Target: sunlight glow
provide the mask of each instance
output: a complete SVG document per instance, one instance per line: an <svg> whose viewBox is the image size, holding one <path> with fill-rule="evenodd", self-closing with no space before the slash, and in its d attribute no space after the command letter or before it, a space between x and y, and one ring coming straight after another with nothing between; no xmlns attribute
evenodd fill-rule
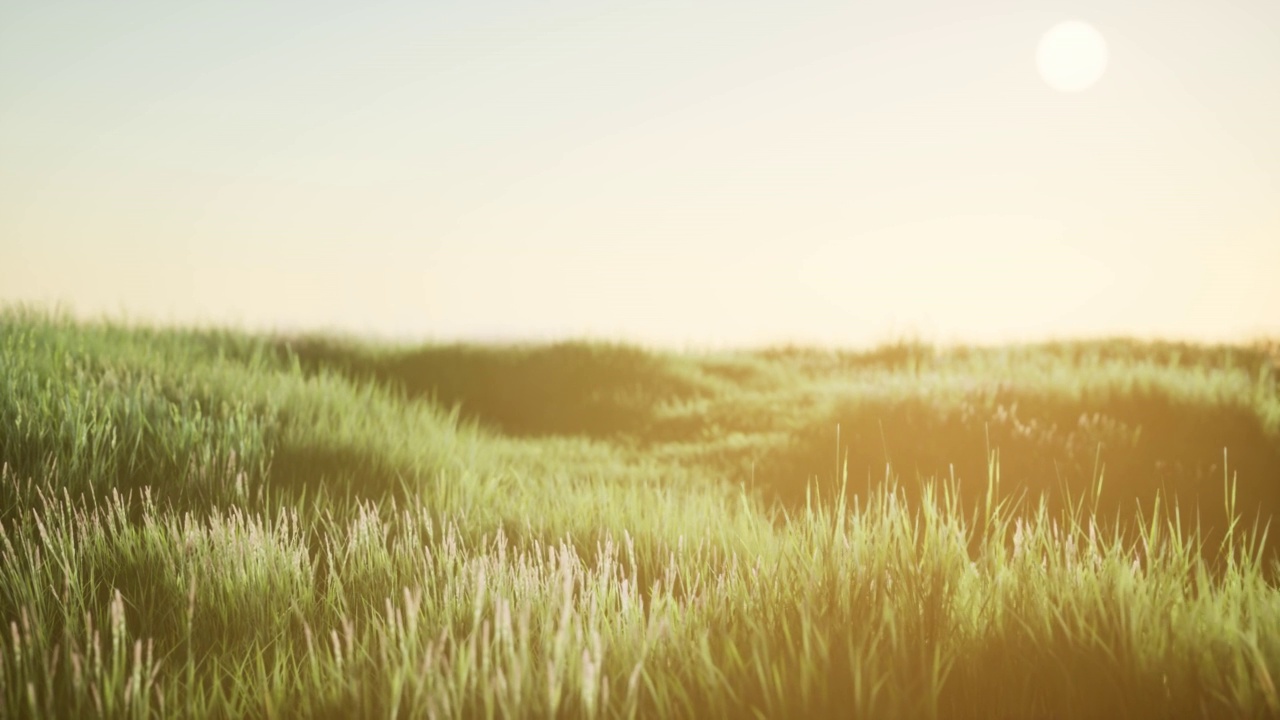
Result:
<svg viewBox="0 0 1280 720"><path fill-rule="evenodd" d="M1004 341L1099 335L1223 339L1280 333L1280 96L1273 87L1280 74L1280 2L1268 0L1153 5L1083 0L1069 12L995 0L909 3L625 3L606 12L587 0L510 3L391 0L371 4L178 3L162 14L150 0L103 4L13 0L0 9L0 303L64 304L79 315L287 330L331 330L407 340L607 338L681 347L783 343L866 345L914 333L941 341Z"/></svg>

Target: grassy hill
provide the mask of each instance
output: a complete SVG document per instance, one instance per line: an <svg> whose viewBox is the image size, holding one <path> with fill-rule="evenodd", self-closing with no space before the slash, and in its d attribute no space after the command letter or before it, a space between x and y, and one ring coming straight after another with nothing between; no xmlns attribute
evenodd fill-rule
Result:
<svg viewBox="0 0 1280 720"><path fill-rule="evenodd" d="M282 337L77 322L13 307L0 313L0 717L1065 717L1280 717L1280 544L1264 529L1280 507L1280 345L1207 346L1115 340L1014 347L941 349L910 342L861 353L801 349L673 354L609 344L389 347L330 337Z"/></svg>

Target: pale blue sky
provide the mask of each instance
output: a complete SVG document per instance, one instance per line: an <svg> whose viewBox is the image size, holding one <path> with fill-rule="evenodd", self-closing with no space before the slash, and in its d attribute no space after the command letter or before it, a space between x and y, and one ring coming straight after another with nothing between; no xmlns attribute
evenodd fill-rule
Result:
<svg viewBox="0 0 1280 720"><path fill-rule="evenodd" d="M683 2L78 2L0 0L0 301L64 301L79 313L283 328L328 328L413 338L603 336L663 343L707 345L800 341L858 344L912 332L936 340L995 340L1122 333L1202 338L1280 331L1280 2L1129 2L1125 1ZM1034 50L1045 30L1068 18L1096 25L1108 42L1110 66L1096 87L1072 95L1053 91L1037 75Z"/></svg>

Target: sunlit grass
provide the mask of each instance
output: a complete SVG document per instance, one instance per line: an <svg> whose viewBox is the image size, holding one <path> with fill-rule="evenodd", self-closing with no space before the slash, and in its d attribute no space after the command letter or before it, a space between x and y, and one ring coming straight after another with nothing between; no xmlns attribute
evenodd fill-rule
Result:
<svg viewBox="0 0 1280 720"><path fill-rule="evenodd" d="M461 367L401 350L350 345L321 357L301 344L227 333L133 329L9 310L0 321L0 717L1268 717L1280 715L1280 595L1264 517L1245 501L1273 492L1279 398L1268 349L1078 346L942 353L912 345L864 356L809 352L668 356L591 346L480 361L472 348ZM551 384L566 406L543 417L534 405L513 411L472 387L476 363ZM1181 463L1180 487L1147 487L1123 477L1125 452L1135 473L1159 462ZM1177 438L1189 427L1219 445L1213 457L1147 440L1153 432ZM1084 452L1082 481L1066 473L1036 485L1040 453L1060 464ZM956 446L981 461L933 473L918 459ZM875 415L888 430L868 452L864 424ZM592 380L579 386L556 363L573 361ZM1055 412L1087 420L1049 432ZM509 404L556 397L544 386ZM455 384L431 387L423 366ZM1123 413L1162 407L1168 418Z"/></svg>

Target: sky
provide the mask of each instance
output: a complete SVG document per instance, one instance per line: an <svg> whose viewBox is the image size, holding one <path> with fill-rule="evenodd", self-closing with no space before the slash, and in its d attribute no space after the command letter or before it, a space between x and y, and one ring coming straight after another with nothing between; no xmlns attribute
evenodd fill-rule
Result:
<svg viewBox="0 0 1280 720"><path fill-rule="evenodd" d="M1121 335L1226 341L1280 333L1280 5L1274 0L1017 0L781 1L432 0L372 2L225 0L219 2L0 0L0 303L57 304L81 316L289 331L320 330L413 340L546 340L587 337L689 347L810 343L857 346L907 337L937 342L998 342ZM1088 22L1106 39L1107 70L1089 90L1060 93L1037 70L1037 45L1049 29L1068 19Z"/></svg>

